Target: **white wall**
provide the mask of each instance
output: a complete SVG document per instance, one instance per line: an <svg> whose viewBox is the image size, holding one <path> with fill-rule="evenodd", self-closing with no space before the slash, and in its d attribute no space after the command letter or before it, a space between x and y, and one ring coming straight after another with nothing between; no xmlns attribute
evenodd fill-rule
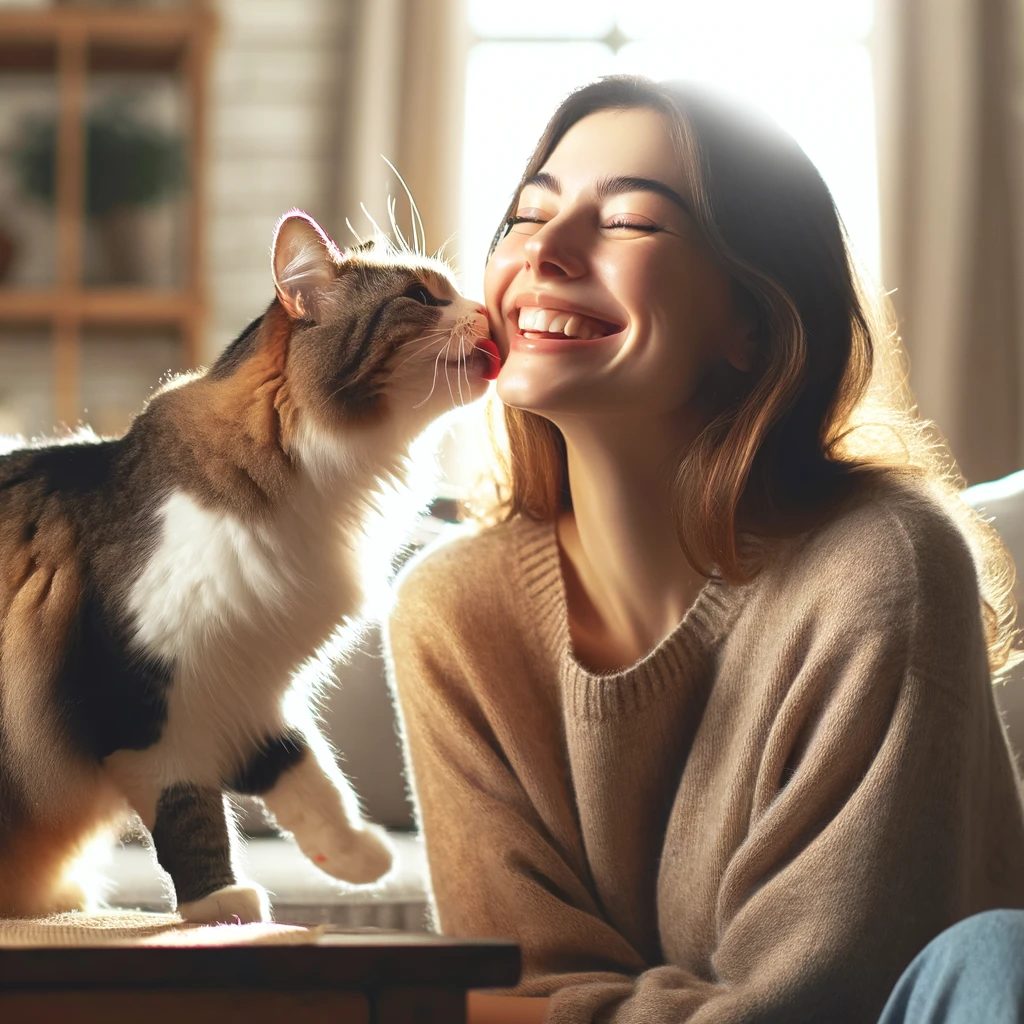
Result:
<svg viewBox="0 0 1024 1024"><path fill-rule="evenodd" d="M282 213L295 205L313 214L329 232L339 235L343 224L333 223L337 184L334 167L347 114L345 81L349 2L340 0L219 0L220 35L212 70L210 119L207 254L211 306L204 358L211 359L266 307L273 295L269 267L269 251L274 223Z"/></svg>

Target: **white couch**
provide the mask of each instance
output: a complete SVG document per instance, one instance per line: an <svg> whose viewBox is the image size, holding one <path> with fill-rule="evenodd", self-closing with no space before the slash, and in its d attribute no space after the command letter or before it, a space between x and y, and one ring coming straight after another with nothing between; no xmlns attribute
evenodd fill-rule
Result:
<svg viewBox="0 0 1024 1024"><path fill-rule="evenodd" d="M963 495L970 505L980 511L991 520L1010 551L1018 572L1015 588L1015 593L1019 604L1024 604L1024 501L1024 471L1019 471L997 480L976 485L966 490ZM996 700L1006 722L1010 740L1020 766L1024 771L1024 665L1018 665L1004 682L996 684L995 691Z"/></svg>
<svg viewBox="0 0 1024 1024"><path fill-rule="evenodd" d="M396 848L395 866L386 878L373 887L348 887L321 873L306 859L291 840L274 835L249 836L237 852L236 863L245 877L255 880L270 893L276 922L288 924L327 924L342 928L375 928L404 931L429 931L425 890L426 867L423 846L418 834L394 831L390 834ZM107 872L112 884L106 898L111 905L157 912L169 912L171 905L164 877L155 864L151 850L134 841L117 848Z"/></svg>

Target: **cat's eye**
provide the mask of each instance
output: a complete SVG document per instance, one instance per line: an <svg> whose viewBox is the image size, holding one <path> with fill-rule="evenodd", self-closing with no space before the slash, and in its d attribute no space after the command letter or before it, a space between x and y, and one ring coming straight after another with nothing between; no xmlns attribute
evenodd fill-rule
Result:
<svg viewBox="0 0 1024 1024"><path fill-rule="evenodd" d="M434 296L426 286L421 283L417 282L409 286L403 294L404 297L412 299L424 305L437 307L451 305L451 300L440 299Z"/></svg>

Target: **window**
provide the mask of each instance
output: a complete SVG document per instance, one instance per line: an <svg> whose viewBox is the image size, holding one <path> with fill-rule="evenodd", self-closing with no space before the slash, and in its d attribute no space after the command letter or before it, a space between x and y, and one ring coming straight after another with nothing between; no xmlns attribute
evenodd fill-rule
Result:
<svg viewBox="0 0 1024 1024"><path fill-rule="evenodd" d="M468 0L472 44L467 69L459 259L465 293L482 298L483 266L487 248L532 147L557 104L573 88L606 73L641 73L657 79L680 78L704 81L768 113L796 138L825 178L848 230L855 254L866 271L879 281L879 244L874 105L870 51L873 0L846 0L825 5L818 0L716 0L715 5L695 0L517 0L516 4Z"/></svg>
<svg viewBox="0 0 1024 1024"><path fill-rule="evenodd" d="M880 269L874 102L870 47L874 0L771 0L700 0L518 0L514 3L489 0L467 0L471 39L467 68L459 244L451 250L466 295L482 298L484 261L488 247L532 148L559 101L574 88L607 73L640 73L656 79L680 78L702 81L768 114L795 137L825 178L848 231L856 259L877 285ZM465 493L489 450L478 422L455 421L441 453L445 494Z"/></svg>

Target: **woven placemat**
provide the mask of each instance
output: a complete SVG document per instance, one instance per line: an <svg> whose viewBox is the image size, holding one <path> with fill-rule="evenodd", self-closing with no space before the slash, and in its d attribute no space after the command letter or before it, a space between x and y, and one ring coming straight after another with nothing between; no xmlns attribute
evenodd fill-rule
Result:
<svg viewBox="0 0 1024 1024"><path fill-rule="evenodd" d="M306 927L268 923L200 925L184 923L179 915L114 910L98 913L63 913L44 918L0 920L0 948L128 946L179 947L264 944L313 944L326 930L324 926Z"/></svg>

